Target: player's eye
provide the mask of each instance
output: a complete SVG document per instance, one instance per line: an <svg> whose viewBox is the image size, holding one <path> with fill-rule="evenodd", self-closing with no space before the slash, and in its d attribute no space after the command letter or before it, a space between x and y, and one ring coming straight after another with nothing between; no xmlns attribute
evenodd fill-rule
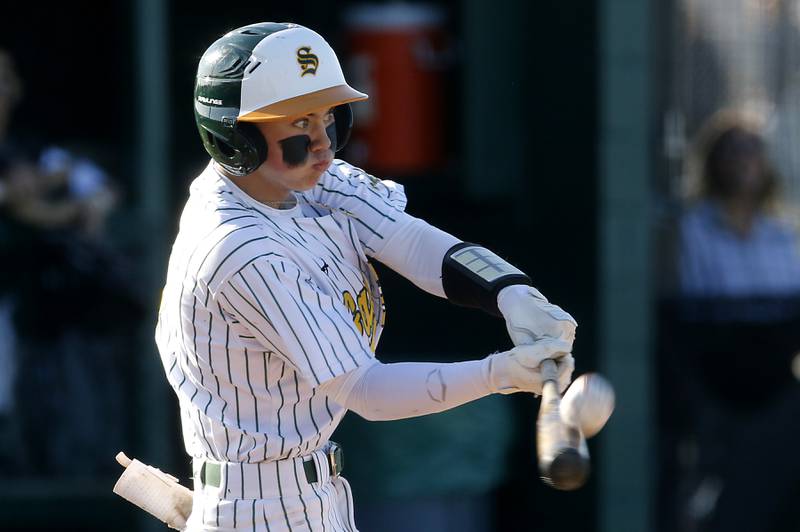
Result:
<svg viewBox="0 0 800 532"><path fill-rule="evenodd" d="M324 122L326 126L332 124L335 120L334 114L331 110L324 117Z"/></svg>
<svg viewBox="0 0 800 532"><path fill-rule="evenodd" d="M293 123L293 126L303 129L307 128L309 124L309 120L307 118L303 118L298 120Z"/></svg>

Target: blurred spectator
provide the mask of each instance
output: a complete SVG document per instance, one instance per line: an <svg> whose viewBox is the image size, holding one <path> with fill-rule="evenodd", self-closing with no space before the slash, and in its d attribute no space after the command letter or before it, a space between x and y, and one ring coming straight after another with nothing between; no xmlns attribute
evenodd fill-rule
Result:
<svg viewBox="0 0 800 532"><path fill-rule="evenodd" d="M117 202L117 192L103 170L86 158L78 158L62 148L52 147L42 151L38 166L25 162L11 163L3 181L5 188L4 202L7 213L18 222L42 229L66 229L74 232L82 238L102 239L106 219Z"/></svg>
<svg viewBox="0 0 800 532"><path fill-rule="evenodd" d="M8 128L13 105L21 96L21 85L8 55L0 51L0 257L4 264L0 287L0 475L94 475L114 468L111 458L123 445L127 431L125 400L129 394L123 376L130 373L133 347L130 324L142 317L142 305L131 281L133 276L127 259L106 235L106 222L119 202L119 190L105 171L91 160L63 147L49 147L32 159L10 139Z"/></svg>
<svg viewBox="0 0 800 532"><path fill-rule="evenodd" d="M781 221L775 213L778 184L778 178L766 154L765 146L756 123L744 114L731 111L725 111L714 116L701 132L699 142L700 189L696 204L682 217L680 229L680 283L682 294L689 296L744 296L800 294L800 254L798 250L798 235L789 225Z"/></svg>
<svg viewBox="0 0 800 532"><path fill-rule="evenodd" d="M125 433L125 383L122 377L130 371L131 322L141 317L141 305L133 289L131 267L105 234L106 223L117 201L117 192L109 177L93 162L61 148L48 148L42 152L37 165L21 165L9 176L8 183L11 192L5 204L14 247L10 252L21 274L16 284L15 327L19 337L20 375L18 412L22 421L25 449L29 456L25 470L29 473L45 475L76 474L93 475L113 466L102 457L112 456L123 444ZM41 424L41 419L50 420L46 427Z"/></svg>
<svg viewBox="0 0 800 532"><path fill-rule="evenodd" d="M15 354L16 335L12 323L12 317L14 306L10 291L12 280L10 274L0 276L0 472L14 470L18 461L18 450L21 446L19 428L14 415L15 402L14 391L17 373L17 362ZM11 192L5 184L12 165L15 151L8 133L8 127L13 109L21 95L21 83L10 56L4 51L0 49L0 204Z"/></svg>
<svg viewBox="0 0 800 532"><path fill-rule="evenodd" d="M795 420L800 411L800 388L791 370L792 360L800 348L800 258L797 232L778 215L778 178L767 155L759 122L751 115L734 109L717 112L701 129L692 161L697 178L695 200L680 219L678 234L678 281L680 296L677 318L661 332L669 347L662 356L663 386L669 391L664 408L682 411L685 416L678 439L688 479L678 531L770 531L795 530L798 522L788 504L800 488L800 461L793 449L800 437ZM755 480L763 470L769 470L767 491Z"/></svg>

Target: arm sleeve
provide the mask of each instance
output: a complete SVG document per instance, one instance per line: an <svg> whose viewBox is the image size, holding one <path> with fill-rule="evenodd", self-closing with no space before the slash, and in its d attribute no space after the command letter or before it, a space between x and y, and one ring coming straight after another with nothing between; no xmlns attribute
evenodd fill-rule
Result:
<svg viewBox="0 0 800 532"><path fill-rule="evenodd" d="M488 359L483 360L449 363L406 363L384 364L376 361L329 381L320 389L335 402L371 421L386 421L421 416L447 410L491 394Z"/></svg>
<svg viewBox="0 0 800 532"><path fill-rule="evenodd" d="M373 361L374 356L366 340L355 327L352 316L343 304L318 290L309 277L292 263L257 259L235 273L222 283L217 298L227 316L245 326L265 349L281 357L306 379L317 385Z"/></svg>
<svg viewBox="0 0 800 532"><path fill-rule="evenodd" d="M375 258L402 275L427 292L445 298L446 294L442 282L442 268L444 258L449 249L462 241L418 218L413 218L410 222L404 226L399 228L392 234L392 238L382 250L381 255Z"/></svg>

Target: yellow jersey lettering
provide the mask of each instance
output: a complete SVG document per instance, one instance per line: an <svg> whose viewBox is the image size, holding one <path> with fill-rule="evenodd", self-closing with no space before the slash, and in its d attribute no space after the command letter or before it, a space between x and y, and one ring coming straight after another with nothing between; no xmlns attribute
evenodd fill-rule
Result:
<svg viewBox="0 0 800 532"><path fill-rule="evenodd" d="M348 291L343 291L343 303L353 317L353 321L357 330L362 334L366 336L374 350L374 339L377 326L374 304L366 288L362 288L358 294L357 299Z"/></svg>

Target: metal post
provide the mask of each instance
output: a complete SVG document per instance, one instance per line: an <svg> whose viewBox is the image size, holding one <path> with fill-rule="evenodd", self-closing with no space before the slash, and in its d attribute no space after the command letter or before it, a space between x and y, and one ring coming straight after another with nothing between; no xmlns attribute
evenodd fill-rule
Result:
<svg viewBox="0 0 800 532"><path fill-rule="evenodd" d="M152 308L142 327L138 377L139 384L136 405L138 434L136 439L141 446L142 459L161 467L170 466L169 442L177 428L170 426L168 412L172 405L153 339L158 300L157 296L166 262L166 220L169 161L168 78L168 45L166 35L168 6L164 0L136 0L134 5L136 42L135 57L137 85L134 98L138 109L136 145L138 166L136 170L137 196L137 212L143 244L147 246L144 258L142 288L151 296ZM164 525L142 513L139 530L162 530Z"/></svg>
<svg viewBox="0 0 800 532"><path fill-rule="evenodd" d="M600 182L599 200L600 278L600 366L616 386L618 395L616 411L600 442L599 507L600 530L606 532L638 532L654 529L653 506L654 480L654 400L652 372L652 307L650 249L650 184L652 180L653 85L650 69L654 58L652 36L649 27L653 5L647 0L601 0L599 4L600 80L599 164Z"/></svg>

